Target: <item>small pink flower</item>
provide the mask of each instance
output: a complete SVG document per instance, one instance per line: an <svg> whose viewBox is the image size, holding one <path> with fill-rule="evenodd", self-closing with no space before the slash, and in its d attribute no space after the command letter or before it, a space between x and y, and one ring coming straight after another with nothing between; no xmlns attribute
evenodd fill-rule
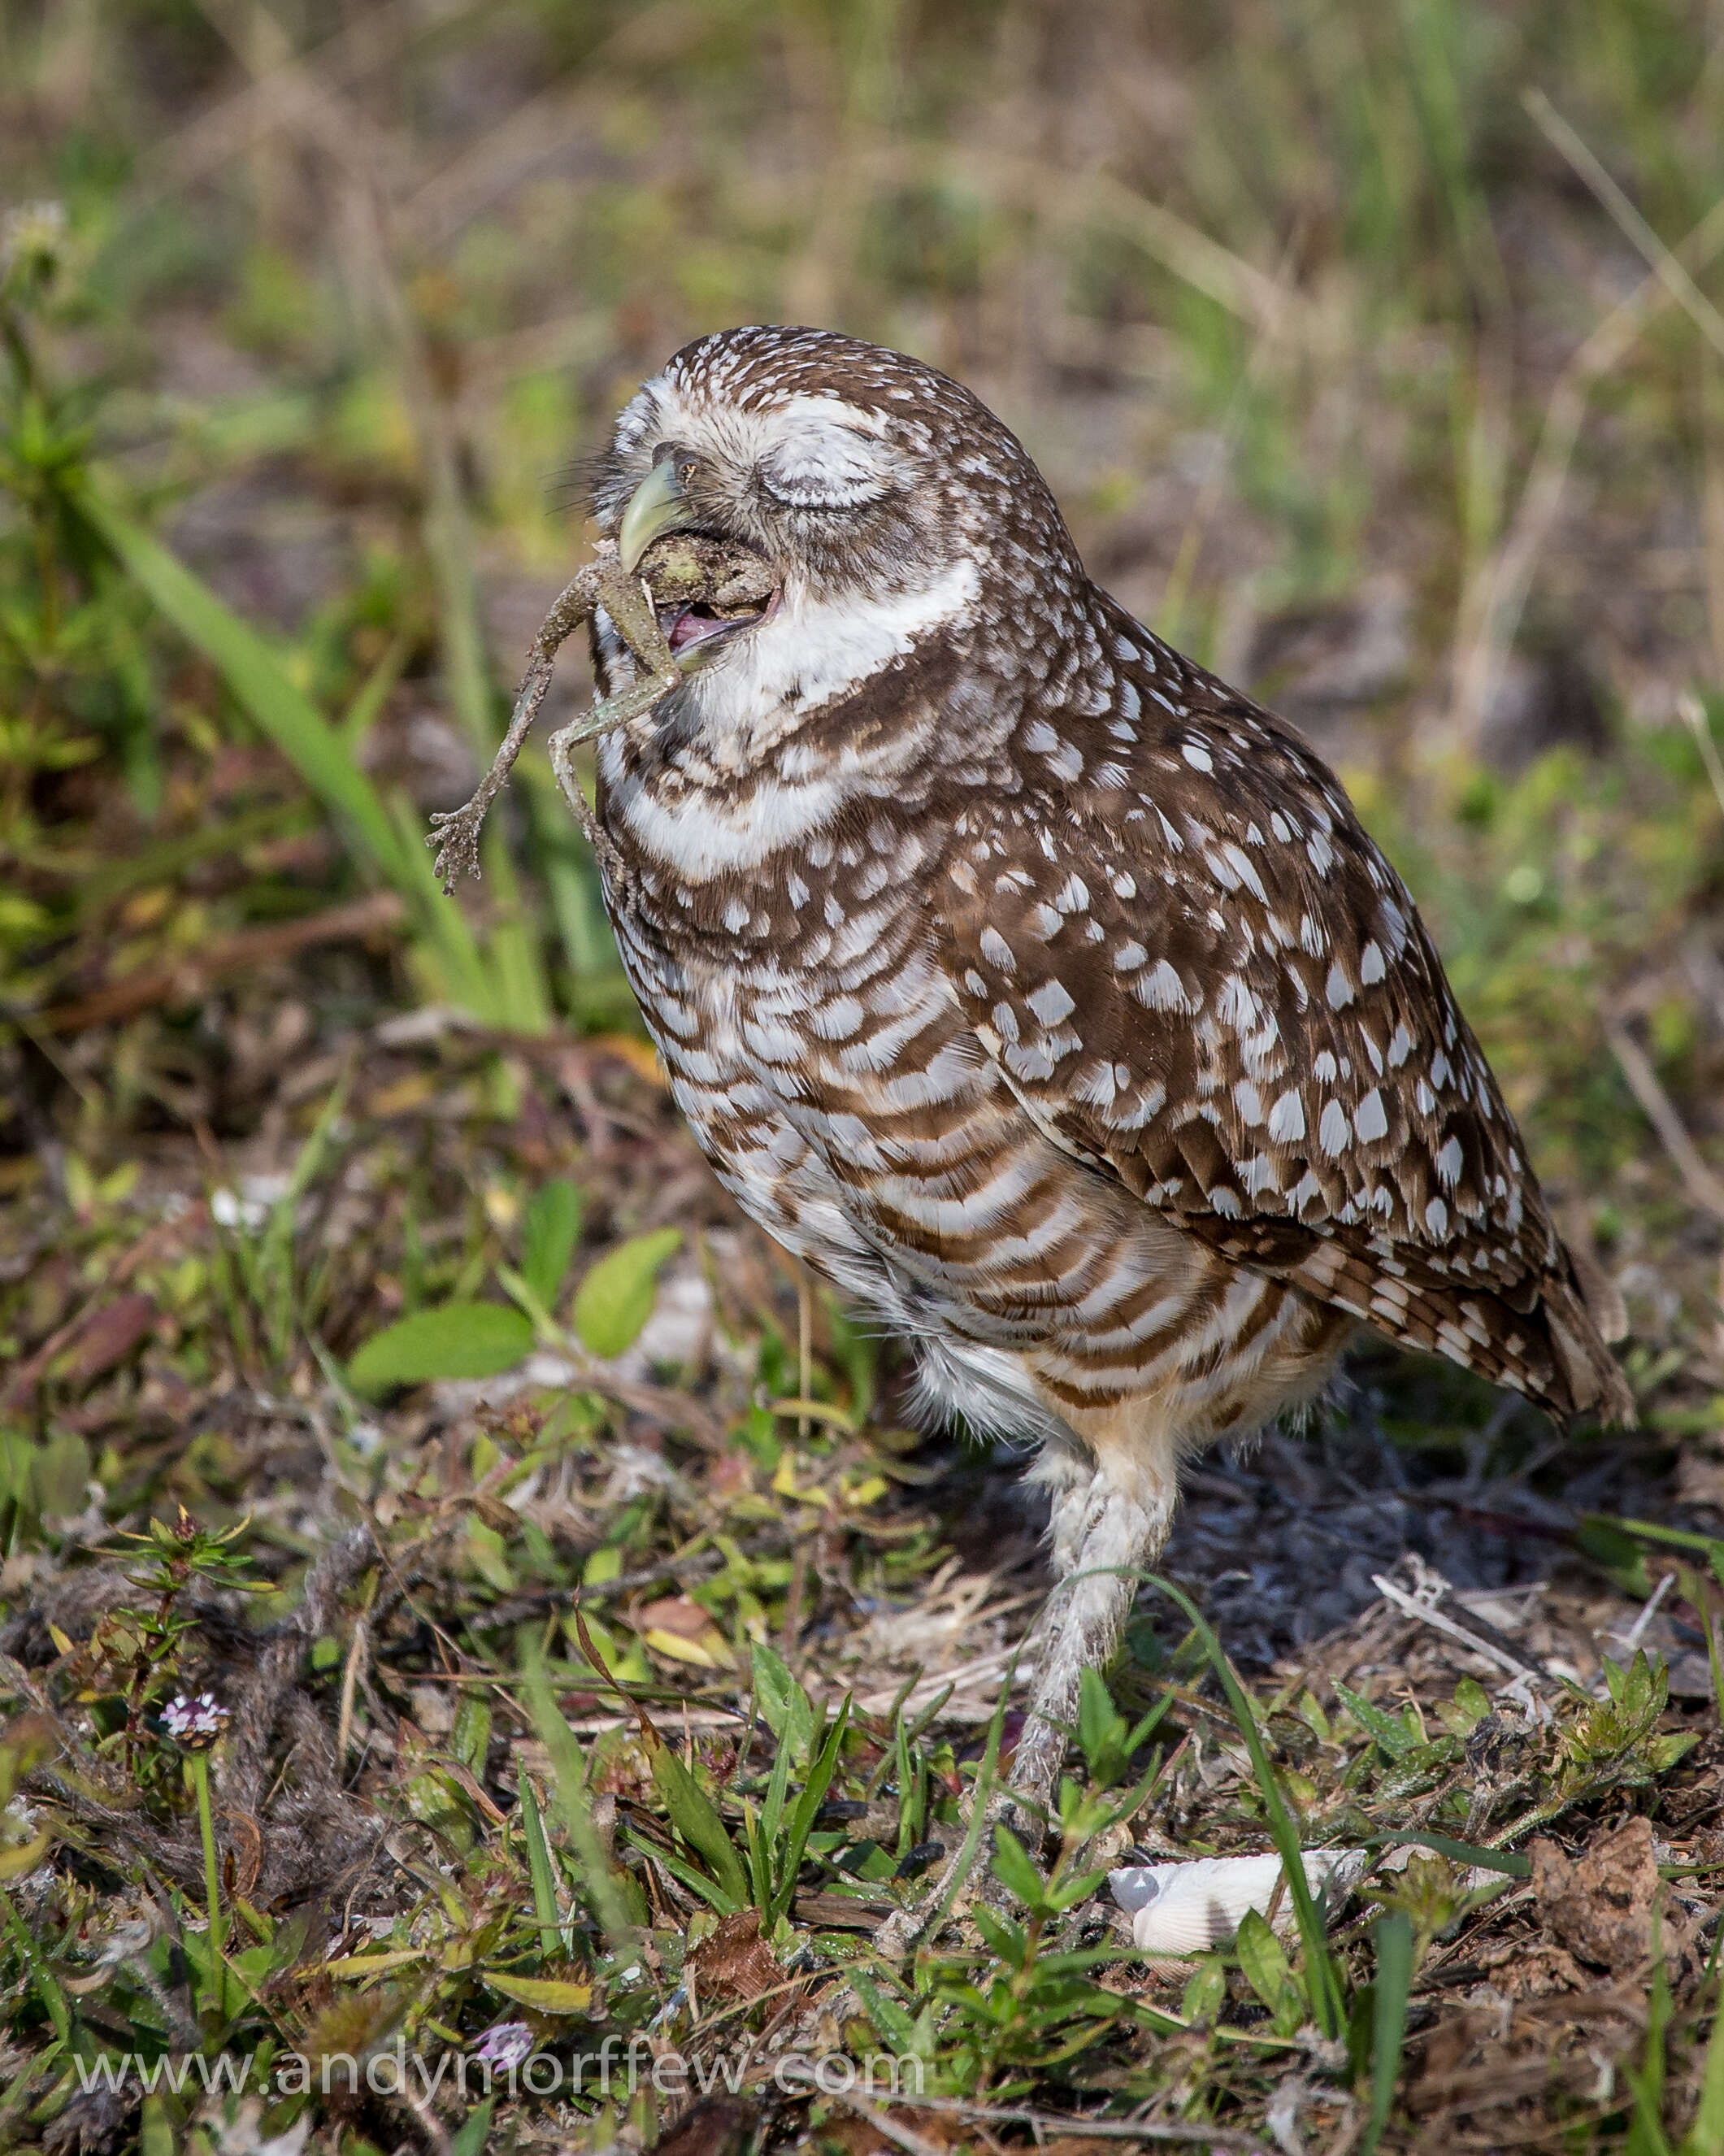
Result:
<svg viewBox="0 0 1724 2156"><path fill-rule="evenodd" d="M506 2072L513 2071L531 2054L534 2047L533 2030L526 2023L511 2021L496 2025L485 2031L475 2050L477 2061L495 2071Z"/></svg>
<svg viewBox="0 0 1724 2156"><path fill-rule="evenodd" d="M177 1696L163 1712L163 1724L169 1734L186 1749L204 1749L220 1738L230 1718L228 1711L208 1691L192 1699Z"/></svg>

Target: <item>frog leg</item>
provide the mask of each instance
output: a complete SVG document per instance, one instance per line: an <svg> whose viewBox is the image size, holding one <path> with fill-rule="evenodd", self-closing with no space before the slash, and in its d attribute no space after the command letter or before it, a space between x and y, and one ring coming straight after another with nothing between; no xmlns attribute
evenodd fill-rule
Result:
<svg viewBox="0 0 1724 2156"><path fill-rule="evenodd" d="M506 781L544 701L557 650L574 628L603 606L645 674L629 687L595 705L583 718L559 732L550 745L554 771L583 829L592 837L590 811L568 762L573 745L646 711L682 678L642 580L622 571L613 552L582 571L559 596L536 636L507 731L485 777L469 800L454 811L433 813L428 843L437 850L434 871L447 895L464 872L479 877L478 842L486 814Z"/></svg>

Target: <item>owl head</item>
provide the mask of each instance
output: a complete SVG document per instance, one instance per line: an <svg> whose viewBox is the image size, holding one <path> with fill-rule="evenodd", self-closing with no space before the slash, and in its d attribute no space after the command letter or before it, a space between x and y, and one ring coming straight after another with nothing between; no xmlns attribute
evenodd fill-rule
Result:
<svg viewBox="0 0 1724 2156"><path fill-rule="evenodd" d="M699 664L690 681L692 701L713 718L759 710L764 701L806 711L853 690L936 634L967 637L989 621L1021 617L1026 592L1047 599L1081 587L1083 572L1045 483L1014 436L967 390L933 367L880 347L818 329L756 326L711 335L685 347L638 392L621 414L594 491L598 522L631 568L659 533L685 529L751 547L772 567L775 590L757 617L731 623L685 608L664 624L674 649Z"/></svg>

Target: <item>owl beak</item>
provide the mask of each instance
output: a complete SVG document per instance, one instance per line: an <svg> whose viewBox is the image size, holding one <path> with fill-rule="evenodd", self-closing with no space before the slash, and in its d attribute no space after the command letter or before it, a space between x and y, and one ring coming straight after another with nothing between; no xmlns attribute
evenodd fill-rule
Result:
<svg viewBox="0 0 1724 2156"><path fill-rule="evenodd" d="M688 504L670 458L667 457L656 463L628 501L618 527L618 545L620 564L625 572L632 574L653 541L666 531L678 528L687 519Z"/></svg>

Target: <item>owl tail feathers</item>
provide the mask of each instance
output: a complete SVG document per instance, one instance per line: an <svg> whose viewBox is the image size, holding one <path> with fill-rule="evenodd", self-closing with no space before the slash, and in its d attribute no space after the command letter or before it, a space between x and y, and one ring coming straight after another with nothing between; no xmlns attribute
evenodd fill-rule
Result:
<svg viewBox="0 0 1724 2156"><path fill-rule="evenodd" d="M1637 1419L1633 1394L1606 1342L1624 1336L1628 1327L1621 1298L1594 1260L1570 1252L1571 1278L1549 1277L1543 1286L1542 1307L1557 1368L1566 1383L1570 1415L1619 1426L1633 1426Z"/></svg>

